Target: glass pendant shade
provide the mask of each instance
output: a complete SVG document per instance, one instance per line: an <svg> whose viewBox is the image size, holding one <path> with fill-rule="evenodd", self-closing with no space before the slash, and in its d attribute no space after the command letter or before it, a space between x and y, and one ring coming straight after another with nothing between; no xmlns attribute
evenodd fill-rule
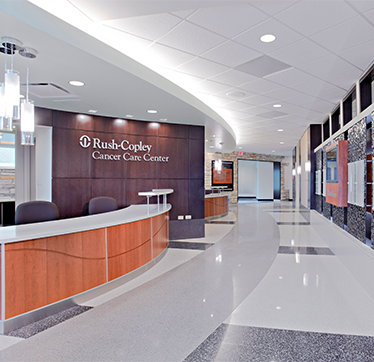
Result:
<svg viewBox="0 0 374 362"><path fill-rule="evenodd" d="M5 87L4 83L0 83L0 117L5 117Z"/></svg>
<svg viewBox="0 0 374 362"><path fill-rule="evenodd" d="M21 105L21 133L22 131L21 140L21 144L24 145L34 145L34 134L33 136L35 126L34 117L34 106L33 101L29 100L22 100Z"/></svg>
<svg viewBox="0 0 374 362"><path fill-rule="evenodd" d="M7 118L20 119L20 78L18 72L9 70L7 70L5 74L5 115Z"/></svg>

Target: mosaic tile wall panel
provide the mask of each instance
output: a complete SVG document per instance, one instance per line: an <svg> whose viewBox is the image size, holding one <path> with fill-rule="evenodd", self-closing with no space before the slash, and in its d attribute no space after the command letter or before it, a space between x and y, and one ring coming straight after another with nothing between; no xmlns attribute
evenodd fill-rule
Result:
<svg viewBox="0 0 374 362"><path fill-rule="evenodd" d="M363 119L348 130L348 163L357 161L362 160L366 160L366 119ZM366 217L366 208L362 208L358 206L354 205L348 204L347 221L347 231L359 240L365 243ZM366 181L366 167L364 176ZM364 199L366 200L366 189Z"/></svg>
<svg viewBox="0 0 374 362"><path fill-rule="evenodd" d="M14 201L15 199L15 169L0 169L0 201Z"/></svg>
<svg viewBox="0 0 374 362"><path fill-rule="evenodd" d="M344 228L344 207L338 207L334 205L332 205L332 213L333 223L337 225L342 228ZM339 140L344 140L344 134L342 134L340 135L334 139L334 142L341 141Z"/></svg>

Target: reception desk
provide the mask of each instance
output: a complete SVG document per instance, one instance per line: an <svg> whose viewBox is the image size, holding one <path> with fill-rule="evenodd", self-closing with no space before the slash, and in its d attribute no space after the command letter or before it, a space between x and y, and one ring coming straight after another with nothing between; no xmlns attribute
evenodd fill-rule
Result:
<svg viewBox="0 0 374 362"><path fill-rule="evenodd" d="M56 312L80 301L87 300L122 284L120 281L130 273L149 268L162 257L169 243L169 211L172 207L168 204L163 206L150 205L148 210L146 205L134 205L122 210L76 218L0 228L1 258L1 333L7 332Z"/></svg>
<svg viewBox="0 0 374 362"><path fill-rule="evenodd" d="M220 217L227 215L229 211L230 195L229 193L213 193L205 195L205 218L209 218Z"/></svg>

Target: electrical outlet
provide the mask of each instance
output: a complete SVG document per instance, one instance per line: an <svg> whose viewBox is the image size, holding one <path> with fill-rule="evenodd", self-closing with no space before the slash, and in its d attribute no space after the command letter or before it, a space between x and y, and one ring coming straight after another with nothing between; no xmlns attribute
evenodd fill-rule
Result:
<svg viewBox="0 0 374 362"><path fill-rule="evenodd" d="M192 219L192 216L190 215L185 215L185 219L188 220Z"/></svg>
<svg viewBox="0 0 374 362"><path fill-rule="evenodd" d="M184 218L184 216L182 215L178 215L178 220L183 220Z"/></svg>

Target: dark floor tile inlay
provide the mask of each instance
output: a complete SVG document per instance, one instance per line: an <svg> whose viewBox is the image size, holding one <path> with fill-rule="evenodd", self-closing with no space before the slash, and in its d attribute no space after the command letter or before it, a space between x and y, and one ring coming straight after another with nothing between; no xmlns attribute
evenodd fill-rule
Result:
<svg viewBox="0 0 374 362"><path fill-rule="evenodd" d="M186 362L264 362L275 361L279 362L326 361L355 362L366 362L373 361L374 349L374 337L333 334L326 333L308 332L252 327L222 324L198 347L183 361Z"/></svg>
<svg viewBox="0 0 374 362"><path fill-rule="evenodd" d="M10 336L22 338L28 338L33 336L64 321L68 320L93 308L94 307L77 305L70 308L66 310L53 315L28 325L16 330L6 333L7 336Z"/></svg>
<svg viewBox="0 0 374 362"><path fill-rule="evenodd" d="M215 244L211 243L202 243L190 242L174 241L170 241L169 244L169 248L182 249L201 250L206 250L212 246L213 245Z"/></svg>
<svg viewBox="0 0 374 362"><path fill-rule="evenodd" d="M277 225L310 225L310 222L277 222Z"/></svg>
<svg viewBox="0 0 374 362"><path fill-rule="evenodd" d="M287 213L310 213L310 211L308 210L274 210L270 211L275 213L276 212L282 213L280 212Z"/></svg>
<svg viewBox="0 0 374 362"><path fill-rule="evenodd" d="M212 221L206 220L205 223L208 224L234 224L237 222L233 221Z"/></svg>
<svg viewBox="0 0 374 362"><path fill-rule="evenodd" d="M298 252L301 254L310 255L334 255L334 253L330 250L332 249L321 247L304 247L280 246L278 250L278 253L283 254L296 254L294 253Z"/></svg>

